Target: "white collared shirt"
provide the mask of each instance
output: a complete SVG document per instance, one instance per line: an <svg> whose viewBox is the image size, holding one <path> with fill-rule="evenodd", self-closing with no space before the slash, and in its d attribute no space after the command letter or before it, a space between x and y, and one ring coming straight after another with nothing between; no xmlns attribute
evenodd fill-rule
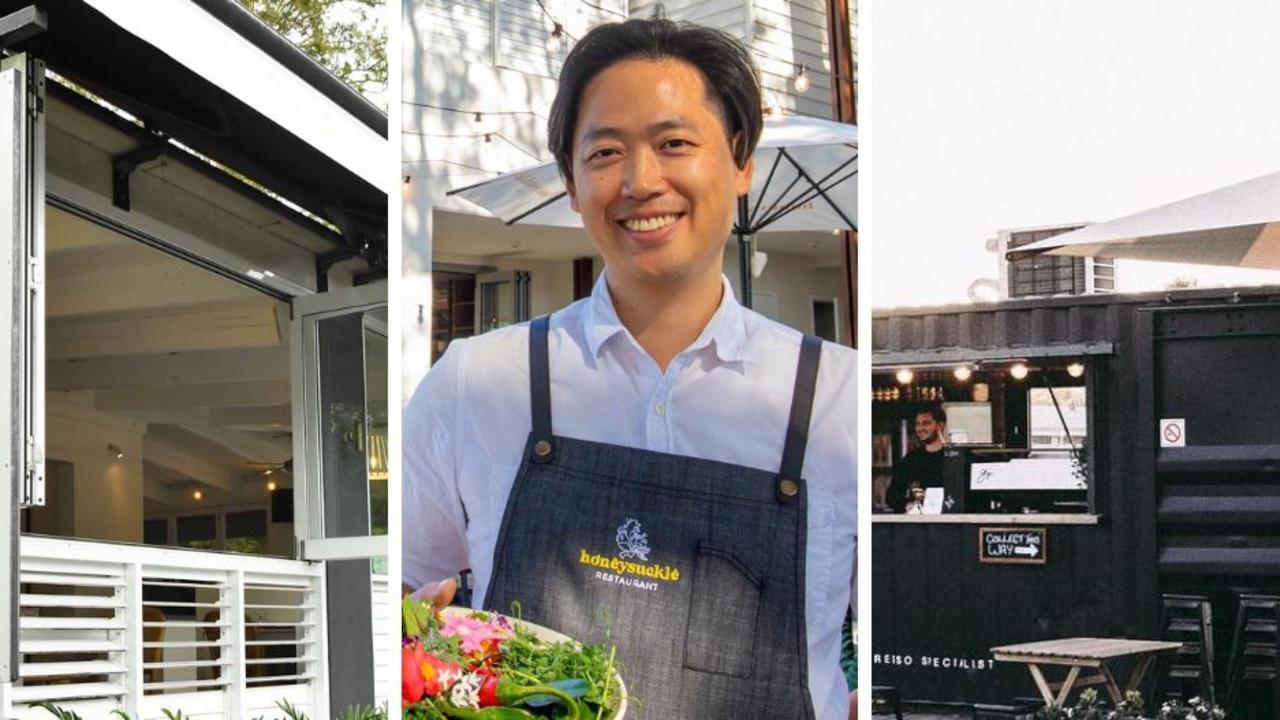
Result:
<svg viewBox="0 0 1280 720"><path fill-rule="evenodd" d="M738 305L726 278L722 302L697 340L672 360L664 374L620 322L602 274L590 296L552 314L549 338L553 424L557 435L732 463L776 472L780 465L802 334ZM481 606L490 579L498 531L531 425L528 355L528 323L454 342L418 387L404 414L403 583L415 587L472 569L475 579L474 605ZM855 427L857 408L856 352L827 342L822 354L803 473L809 497L805 603L811 693L819 720L843 720L848 714L848 691L839 663L842 621L851 599L857 515Z"/></svg>

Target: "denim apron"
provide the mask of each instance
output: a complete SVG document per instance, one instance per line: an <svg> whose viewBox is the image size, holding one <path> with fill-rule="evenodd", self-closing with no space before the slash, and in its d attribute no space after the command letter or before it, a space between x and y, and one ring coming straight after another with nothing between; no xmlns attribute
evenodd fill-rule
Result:
<svg viewBox="0 0 1280 720"><path fill-rule="evenodd" d="M518 601L523 618L585 641L614 643L629 695L627 720L754 717L778 720L815 718L808 686L805 615L806 487L801 475L822 340L807 335L802 343L789 422L779 473L726 463L557 436L552 433L548 344L549 317L533 320L529 337L533 427L506 508L495 550L494 568L485 603L487 609L509 613ZM608 422L607 398L601 398L601 422Z"/></svg>

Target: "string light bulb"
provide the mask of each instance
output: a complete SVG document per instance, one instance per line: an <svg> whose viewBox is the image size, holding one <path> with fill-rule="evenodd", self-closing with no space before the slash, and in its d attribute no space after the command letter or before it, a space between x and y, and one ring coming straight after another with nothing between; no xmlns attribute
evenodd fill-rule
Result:
<svg viewBox="0 0 1280 720"><path fill-rule="evenodd" d="M953 372L955 379L961 382L965 382L969 380L972 374L972 369L967 365L956 366Z"/></svg>
<svg viewBox="0 0 1280 720"><path fill-rule="evenodd" d="M482 122L483 120L483 116L482 112L478 111L474 114L474 118L475 122Z"/></svg>
<svg viewBox="0 0 1280 720"><path fill-rule="evenodd" d="M902 368L897 371L895 376L900 385L907 385L911 383L914 377L913 371L908 368Z"/></svg>
<svg viewBox="0 0 1280 720"><path fill-rule="evenodd" d="M1021 380L1025 379L1028 374L1028 368L1025 363L1018 362L1012 365L1009 370L1010 374L1014 379Z"/></svg>
<svg viewBox="0 0 1280 720"><path fill-rule="evenodd" d="M278 484L274 481L269 481L266 486L269 492L274 492L278 488Z"/></svg>
<svg viewBox="0 0 1280 720"><path fill-rule="evenodd" d="M793 86L796 91L800 93L806 93L811 89L812 81L805 64L798 65L798 71L793 81Z"/></svg>
<svg viewBox="0 0 1280 720"><path fill-rule="evenodd" d="M1085 368L1082 362L1072 362L1067 367L1067 372L1071 377L1076 378L1083 376Z"/></svg>
<svg viewBox="0 0 1280 720"><path fill-rule="evenodd" d="M561 38L564 33L564 29L563 25L559 22L553 22L553 28L551 32L551 37L557 39Z"/></svg>
<svg viewBox="0 0 1280 720"><path fill-rule="evenodd" d="M492 142L492 134L490 133L484 133L484 140L487 144Z"/></svg>

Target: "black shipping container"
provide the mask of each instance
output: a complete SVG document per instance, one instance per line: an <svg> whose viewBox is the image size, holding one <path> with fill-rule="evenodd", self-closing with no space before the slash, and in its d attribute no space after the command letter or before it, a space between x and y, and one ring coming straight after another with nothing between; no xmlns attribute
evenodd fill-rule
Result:
<svg viewBox="0 0 1280 720"><path fill-rule="evenodd" d="M873 322L873 363L878 371L905 366L945 368L946 364L1023 357L1088 357L1089 366L1091 480L1087 524L1047 524L1049 551L1044 565L980 564L978 558L978 527L996 524L987 521L873 522L872 629L873 684L896 686L905 701L998 703L1038 694L1024 667L992 662L989 647L1074 636L1160 638L1161 596L1176 593L1204 595L1212 600L1218 697L1225 697L1238 596L1242 593L1280 594L1280 287L1267 287L1017 301L876 313ZM1160 418L1185 419L1185 447L1162 448L1157 436ZM1234 717L1268 717L1251 710Z"/></svg>

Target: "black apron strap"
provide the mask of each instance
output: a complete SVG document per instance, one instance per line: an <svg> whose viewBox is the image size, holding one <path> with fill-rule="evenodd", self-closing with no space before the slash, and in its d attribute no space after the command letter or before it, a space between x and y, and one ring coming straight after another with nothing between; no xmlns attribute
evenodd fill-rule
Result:
<svg viewBox="0 0 1280 720"><path fill-rule="evenodd" d="M821 338L805 334L802 340L789 419L777 489L778 500L785 503L793 502L798 496L798 482L802 474L822 346Z"/></svg>
<svg viewBox="0 0 1280 720"><path fill-rule="evenodd" d="M545 315L531 320L529 340L529 359L532 419L532 442L533 460L540 463L547 463L553 458L552 424L550 388L548 336L550 316Z"/></svg>

